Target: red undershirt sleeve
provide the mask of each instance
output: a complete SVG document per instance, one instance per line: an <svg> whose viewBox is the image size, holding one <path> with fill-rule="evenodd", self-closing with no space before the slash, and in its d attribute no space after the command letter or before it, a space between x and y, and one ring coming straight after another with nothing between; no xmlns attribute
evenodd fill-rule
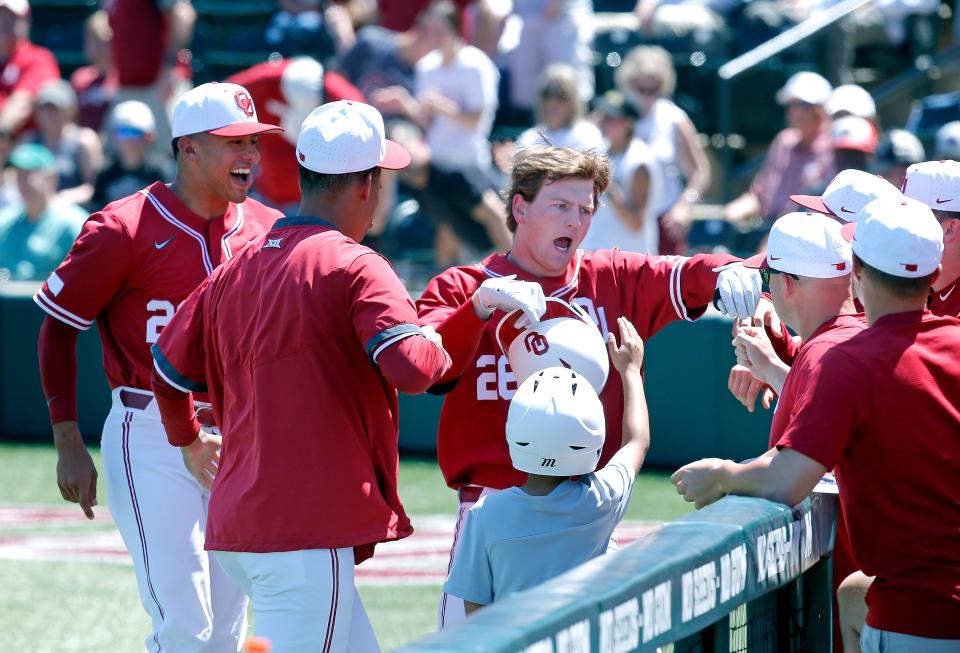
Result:
<svg viewBox="0 0 960 653"><path fill-rule="evenodd" d="M77 417L76 389L77 367L76 342L79 330L47 315L42 324L38 339L38 359L42 386L50 414L51 424L67 421L75 421Z"/></svg>
<svg viewBox="0 0 960 653"><path fill-rule="evenodd" d="M426 338L418 335L401 339L380 352L376 361L385 380L402 392L410 394L422 393L435 384L450 367L450 357L445 350Z"/></svg>
<svg viewBox="0 0 960 653"><path fill-rule="evenodd" d="M168 384L157 372L154 367L152 379L153 389L169 444L180 447L187 446L195 441L200 431L200 426L195 413L191 394L182 392Z"/></svg>

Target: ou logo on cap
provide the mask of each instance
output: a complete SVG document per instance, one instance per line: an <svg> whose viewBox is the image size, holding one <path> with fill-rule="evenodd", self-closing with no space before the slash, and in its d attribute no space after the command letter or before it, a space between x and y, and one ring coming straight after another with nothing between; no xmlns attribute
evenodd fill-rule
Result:
<svg viewBox="0 0 960 653"><path fill-rule="evenodd" d="M237 91L235 94L235 100L237 105L248 117L252 117L254 115L255 111L253 102L250 96L244 91Z"/></svg>
<svg viewBox="0 0 960 653"><path fill-rule="evenodd" d="M549 349L549 343L543 335L534 331L527 334L524 340L524 345L527 351L535 355L540 356L547 352Z"/></svg>

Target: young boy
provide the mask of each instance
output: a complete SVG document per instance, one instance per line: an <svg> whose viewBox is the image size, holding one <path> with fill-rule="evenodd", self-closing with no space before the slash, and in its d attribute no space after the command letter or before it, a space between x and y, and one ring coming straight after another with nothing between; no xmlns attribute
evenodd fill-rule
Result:
<svg viewBox="0 0 960 653"><path fill-rule="evenodd" d="M607 337L610 356L624 383L623 446L602 470L594 472L604 441L604 415L598 396L585 378L567 368L549 368L531 376L521 385L511 402L506 429L512 465L529 476L523 485L481 498L472 509L459 550L444 587L444 592L463 599L467 614L517 591L532 587L607 552L612 533L627 508L634 480L649 448L649 423L641 373L644 345L632 323L622 316L617 320L622 342L618 348L612 333Z"/></svg>

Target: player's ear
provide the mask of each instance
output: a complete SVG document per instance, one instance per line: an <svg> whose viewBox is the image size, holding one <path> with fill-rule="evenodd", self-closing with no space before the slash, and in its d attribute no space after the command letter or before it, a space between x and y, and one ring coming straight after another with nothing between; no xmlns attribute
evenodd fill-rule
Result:
<svg viewBox="0 0 960 653"><path fill-rule="evenodd" d="M197 158L197 145L195 141L188 136L179 137L177 144L179 151L181 157L193 160Z"/></svg>
<svg viewBox="0 0 960 653"><path fill-rule="evenodd" d="M514 195L512 202L512 211L517 223L520 224L525 222L527 209L529 203L524 199L520 193Z"/></svg>
<svg viewBox="0 0 960 653"><path fill-rule="evenodd" d="M960 239L960 219L956 218L952 218L941 222L944 234L943 238L945 243L951 243Z"/></svg>

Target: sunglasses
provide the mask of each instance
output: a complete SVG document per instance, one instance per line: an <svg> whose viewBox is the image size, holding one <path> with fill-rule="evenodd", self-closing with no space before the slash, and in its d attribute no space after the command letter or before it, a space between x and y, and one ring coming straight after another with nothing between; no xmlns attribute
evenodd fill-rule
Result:
<svg viewBox="0 0 960 653"><path fill-rule="evenodd" d="M547 99L568 100L572 97L566 88L554 88L548 87L539 94L542 99Z"/></svg>
<svg viewBox="0 0 960 653"><path fill-rule="evenodd" d="M783 272L775 269L769 268L761 268L759 271L762 283L769 287L771 275L776 274L785 274L791 277L796 280L799 280L799 276L795 274Z"/></svg>

